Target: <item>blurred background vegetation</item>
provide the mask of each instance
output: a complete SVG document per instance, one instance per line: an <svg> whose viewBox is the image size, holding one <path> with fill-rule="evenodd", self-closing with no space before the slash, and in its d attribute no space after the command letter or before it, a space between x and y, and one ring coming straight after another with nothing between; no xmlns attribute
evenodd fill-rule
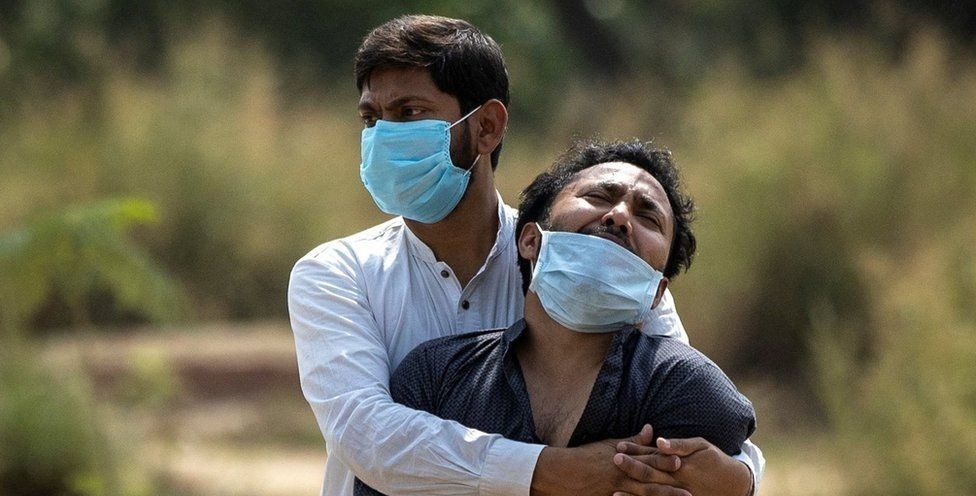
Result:
<svg viewBox="0 0 976 496"><path fill-rule="evenodd" d="M285 292L291 264L318 243L358 231L384 219L358 181L359 124L351 63L358 42L371 28L402 13L423 12L466 18L496 38L506 55L513 87L512 120L497 176L503 198L515 205L518 191L576 137L644 138L673 150L699 208L700 252L692 269L672 286L692 342L722 365L758 407L760 428L755 438L770 462L762 494L976 494L976 221L976 3L911 0L542 1L311 1L10 0L0 5L0 494L311 494L318 487L323 449L313 418L300 396L286 317Z"/></svg>

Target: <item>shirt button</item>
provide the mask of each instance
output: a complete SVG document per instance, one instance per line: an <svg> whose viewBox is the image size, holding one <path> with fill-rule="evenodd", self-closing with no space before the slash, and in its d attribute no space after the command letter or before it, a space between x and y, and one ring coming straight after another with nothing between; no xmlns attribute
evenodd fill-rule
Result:
<svg viewBox="0 0 976 496"><path fill-rule="evenodd" d="M441 273L440 273L443 278L448 278L450 274L447 270L442 270Z"/></svg>
<svg viewBox="0 0 976 496"><path fill-rule="evenodd" d="M469 301L468 300L464 300L461 304L462 309L466 310L469 309L470 305Z"/></svg>

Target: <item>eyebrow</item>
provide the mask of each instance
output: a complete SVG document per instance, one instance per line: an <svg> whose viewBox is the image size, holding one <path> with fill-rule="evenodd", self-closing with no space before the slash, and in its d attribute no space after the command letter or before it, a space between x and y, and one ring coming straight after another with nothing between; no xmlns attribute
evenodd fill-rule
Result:
<svg viewBox="0 0 976 496"><path fill-rule="evenodd" d="M417 95L405 95L390 102L384 107L389 108L396 108L402 106L411 101L418 101L424 103L433 103L432 101L424 97ZM360 110L371 110L375 107L370 103L373 101L360 101L358 108Z"/></svg>
<svg viewBox="0 0 976 496"><path fill-rule="evenodd" d="M637 192L638 201L641 207L653 211L657 213L664 214L663 210L651 196L644 192ZM616 195L621 195L627 188L624 184L613 181L605 180L597 183L593 186L597 187Z"/></svg>

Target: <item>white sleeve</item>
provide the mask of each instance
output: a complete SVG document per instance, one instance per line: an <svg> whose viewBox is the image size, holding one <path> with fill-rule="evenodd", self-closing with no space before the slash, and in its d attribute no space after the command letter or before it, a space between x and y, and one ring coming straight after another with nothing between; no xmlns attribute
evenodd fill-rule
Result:
<svg viewBox="0 0 976 496"><path fill-rule="evenodd" d="M765 464L765 459L759 447L751 442L750 440L746 440L741 447L741 452L734 457L746 465L751 471L753 478L753 488L752 495L759 494L760 484L764 474Z"/></svg>
<svg viewBox="0 0 976 496"><path fill-rule="evenodd" d="M288 294L289 313L295 338L302 389L313 410L332 457L342 461L357 476L372 487L384 493L409 495L442 494L528 495L534 468L543 446L520 443L480 432L395 403L390 399L389 386L390 369L387 349L370 308L355 264L339 260L331 263L305 257L292 270Z"/></svg>

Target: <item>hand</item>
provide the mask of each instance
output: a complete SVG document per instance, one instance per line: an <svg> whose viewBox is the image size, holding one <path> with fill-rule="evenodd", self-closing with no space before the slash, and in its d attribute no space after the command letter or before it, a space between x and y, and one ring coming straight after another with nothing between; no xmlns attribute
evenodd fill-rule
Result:
<svg viewBox="0 0 976 496"><path fill-rule="evenodd" d="M644 455L647 462L655 465L647 478L632 478L625 472L617 468L613 460L618 443L657 451L652 445L653 432L650 426L646 426L641 432L630 438L622 440L609 440L593 443L576 448L544 448L537 463L531 486L531 496L576 494L605 496L616 491L634 495L657 496L692 496L689 492L665 483L672 480L658 474L668 474L667 469L676 470L678 457L669 455L660 456Z"/></svg>
<svg viewBox="0 0 976 496"><path fill-rule="evenodd" d="M635 479L646 480L650 478L657 480L667 480L659 467L652 467L647 464L648 457L679 456L680 460L678 467L669 474L675 487L686 489L696 496L739 496L748 495L752 488L752 476L750 470L742 463L727 455L703 438L677 439L661 439L657 440L656 449L651 447L627 441L619 443L618 448L619 452L614 458L620 469Z"/></svg>

